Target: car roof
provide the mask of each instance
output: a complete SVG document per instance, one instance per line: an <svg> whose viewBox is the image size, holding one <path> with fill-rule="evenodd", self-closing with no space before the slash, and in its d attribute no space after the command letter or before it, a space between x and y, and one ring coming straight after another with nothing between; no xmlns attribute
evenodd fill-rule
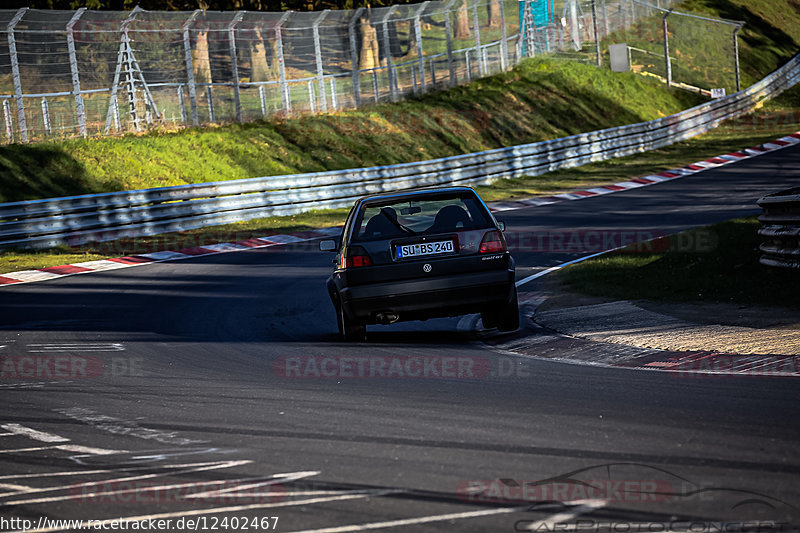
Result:
<svg viewBox="0 0 800 533"><path fill-rule="evenodd" d="M361 204L369 202L388 200L400 200L412 198L437 195L449 193L463 193L467 192L477 196L477 194L472 188L460 186L458 187L449 187L430 189L417 189L392 193L377 194L363 197L358 200L356 204Z"/></svg>

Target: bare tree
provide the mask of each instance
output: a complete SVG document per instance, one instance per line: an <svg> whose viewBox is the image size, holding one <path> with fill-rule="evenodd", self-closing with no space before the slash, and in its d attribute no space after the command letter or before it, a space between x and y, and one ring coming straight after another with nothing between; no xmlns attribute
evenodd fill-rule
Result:
<svg viewBox="0 0 800 533"><path fill-rule="evenodd" d="M196 33L196 42L191 51L192 60L194 71L194 80L198 83L210 83L212 79L209 54L208 37L208 31L201 31Z"/></svg>
<svg viewBox="0 0 800 533"><path fill-rule="evenodd" d="M457 21L455 27L455 39L467 39L471 36L469 19L468 2L467 0L463 0L457 14Z"/></svg>
<svg viewBox="0 0 800 533"><path fill-rule="evenodd" d="M264 32L259 28L254 31L255 38L250 43L251 69L251 81L267 81L277 79L278 75L277 66L277 51L276 44L265 38L265 33L269 34L269 32Z"/></svg>
<svg viewBox="0 0 800 533"><path fill-rule="evenodd" d="M359 70L377 68L380 64L379 43L376 29L370 23L370 19L369 14L366 14L359 19L362 41L361 54L359 60Z"/></svg>
<svg viewBox="0 0 800 533"><path fill-rule="evenodd" d="M489 26L495 28L501 26L501 5L500 0L489 0L488 9L488 16Z"/></svg>

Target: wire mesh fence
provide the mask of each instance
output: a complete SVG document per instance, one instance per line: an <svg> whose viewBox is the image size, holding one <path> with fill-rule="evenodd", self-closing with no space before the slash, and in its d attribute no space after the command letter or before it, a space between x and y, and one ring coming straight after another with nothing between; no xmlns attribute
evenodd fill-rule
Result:
<svg viewBox="0 0 800 533"><path fill-rule="evenodd" d="M738 71L738 34L743 26L742 22L718 19L675 10L676 0L550 0L548 17L541 23L525 24L523 19L522 39L526 50L530 50L532 55L548 52L562 58L601 64L609 61L608 44L625 44L627 69L659 78L666 83L710 94L711 89L724 89L727 94L741 89ZM531 2L533 13L537 2ZM535 19L535 12L527 18Z"/></svg>
<svg viewBox="0 0 800 533"><path fill-rule="evenodd" d="M602 43L627 42L633 68L665 76L663 33L658 30L665 12L669 16L674 78L696 83L711 76L730 77L725 45L712 46L706 26L723 28L716 35L729 31L730 23L697 18L684 22L683 15L670 11L672 0L654 0L655 6L635 0L443 0L382 8L310 12L153 12L136 9L123 12L95 11L0 10L0 99L3 119L2 138L7 142L81 135L100 135L162 127L248 121L272 115L323 112L401 99L405 96L448 87L509 69L526 56L548 53L583 61L590 60Z"/></svg>

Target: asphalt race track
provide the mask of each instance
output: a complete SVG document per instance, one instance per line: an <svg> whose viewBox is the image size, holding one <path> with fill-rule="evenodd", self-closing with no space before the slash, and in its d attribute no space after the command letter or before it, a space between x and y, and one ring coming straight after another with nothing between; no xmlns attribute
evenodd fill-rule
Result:
<svg viewBox="0 0 800 533"><path fill-rule="evenodd" d="M491 351L454 318L370 328L366 344L345 344L338 340L333 309L324 290L332 256L315 250L316 243L225 254L0 288L0 355L4 358L0 388L0 530L74 531L77 526L54 523L53 519L128 520L120 526L167 530L360 531L364 530L463 531L709 531L794 531L800 529L800 389L793 379L746 377L679 377L665 373L563 364ZM763 195L800 184L800 145L693 176L607 196L502 213L515 253L520 278L593 251L562 247L552 235L599 233L610 241L664 234L758 212L754 202Z"/></svg>

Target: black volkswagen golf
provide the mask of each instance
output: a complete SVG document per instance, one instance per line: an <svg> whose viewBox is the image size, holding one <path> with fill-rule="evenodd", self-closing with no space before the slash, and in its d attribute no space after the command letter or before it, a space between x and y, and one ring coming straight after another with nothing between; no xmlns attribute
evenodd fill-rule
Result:
<svg viewBox="0 0 800 533"><path fill-rule="evenodd" d="M485 204L472 188L454 187L371 196L358 200L350 211L339 242L328 240L320 242L320 250L337 252L334 271L326 284L336 312L339 330L345 340L364 340L367 324L389 324L395 322L480 313L485 327L495 327L502 331L514 331L519 325L514 263L503 236L504 224L497 222Z"/></svg>

